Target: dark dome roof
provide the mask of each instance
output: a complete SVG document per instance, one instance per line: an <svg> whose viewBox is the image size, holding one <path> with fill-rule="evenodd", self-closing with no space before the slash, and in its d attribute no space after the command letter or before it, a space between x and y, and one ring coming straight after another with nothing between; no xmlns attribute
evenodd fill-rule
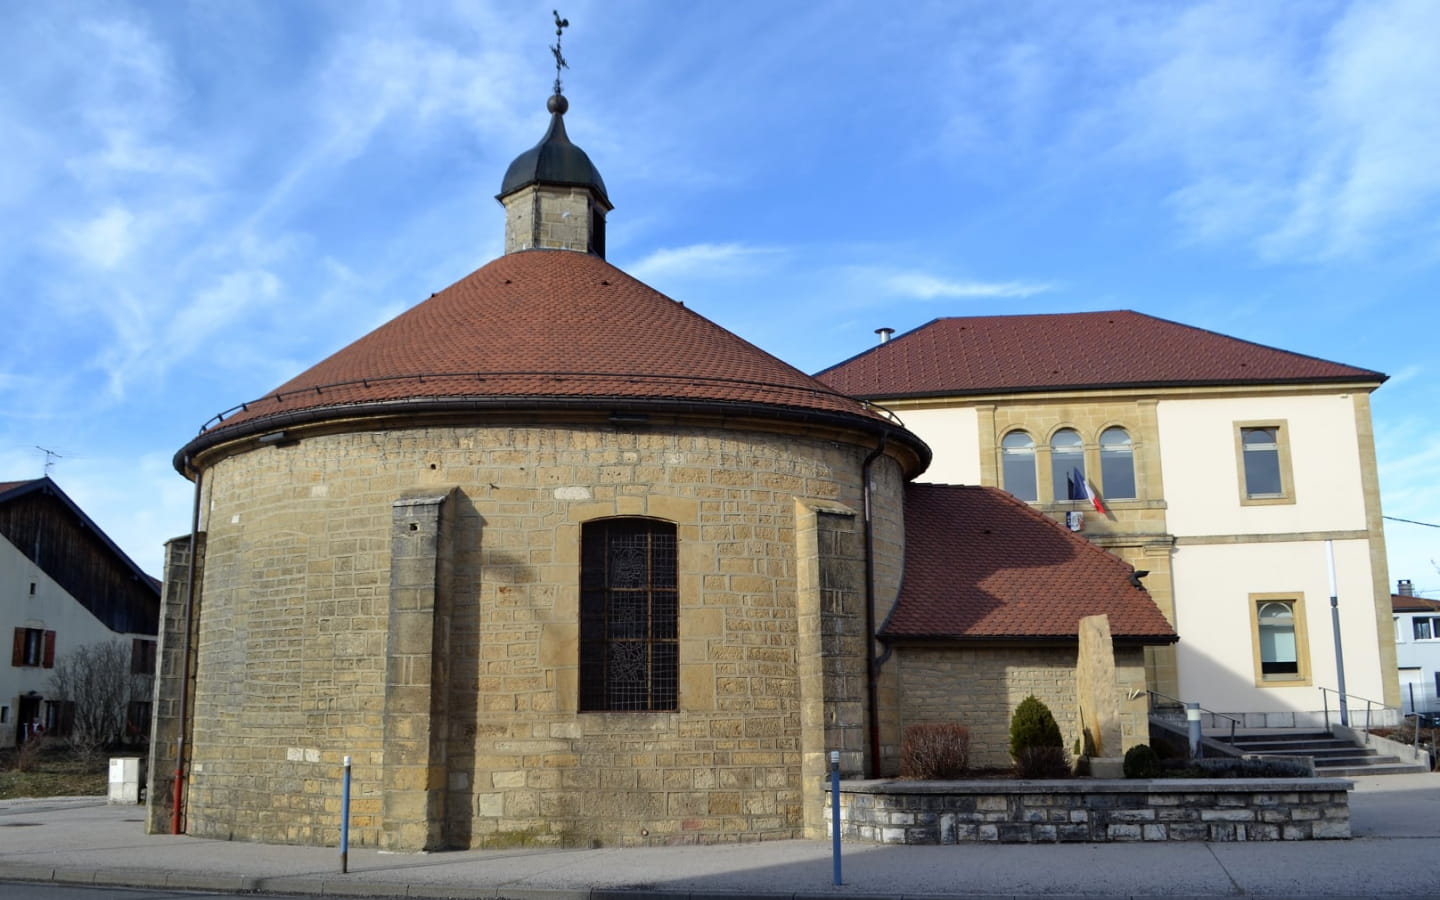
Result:
<svg viewBox="0 0 1440 900"><path fill-rule="evenodd" d="M585 152L569 140L563 122L563 115L569 104L563 96L554 95L547 105L552 113L550 126L540 142L516 158L507 169L498 197L502 198L531 184L571 185L591 188L609 206L608 196L601 176Z"/></svg>

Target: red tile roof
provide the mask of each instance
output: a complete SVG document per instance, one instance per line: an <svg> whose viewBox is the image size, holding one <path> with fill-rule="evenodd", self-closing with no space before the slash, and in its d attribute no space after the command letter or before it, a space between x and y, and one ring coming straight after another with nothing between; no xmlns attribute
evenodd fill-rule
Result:
<svg viewBox="0 0 1440 900"><path fill-rule="evenodd" d="M906 541L904 579L898 603L880 633L890 639L1004 640L1076 640L1081 617L1108 613L1112 636L1120 641L1159 644L1174 642L1177 636L1146 591L1131 584L1132 567L997 488L916 483L907 486L905 505Z"/></svg>
<svg viewBox="0 0 1440 900"><path fill-rule="evenodd" d="M1440 612L1440 600L1434 600L1411 595L1391 594L1392 612Z"/></svg>
<svg viewBox="0 0 1440 900"><path fill-rule="evenodd" d="M1123 309L1119 311L1045 315L992 316L937 319L821 372L815 377L834 388L860 398L891 398L1088 388L1335 382L1383 382L1385 374L1281 350Z"/></svg>
<svg viewBox="0 0 1440 900"><path fill-rule="evenodd" d="M382 406L423 411L444 402L508 408L602 403L621 408L696 407L740 413L757 410L794 418L818 414L875 427L883 417L859 401L838 393L595 256L572 251L530 250L498 258L265 395L210 426L187 450L194 450L234 434L283 425L287 420L351 416Z"/></svg>

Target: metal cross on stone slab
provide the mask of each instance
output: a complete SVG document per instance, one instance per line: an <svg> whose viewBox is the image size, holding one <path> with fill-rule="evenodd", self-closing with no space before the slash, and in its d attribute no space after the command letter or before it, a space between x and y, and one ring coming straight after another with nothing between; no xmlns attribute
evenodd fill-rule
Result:
<svg viewBox="0 0 1440 900"><path fill-rule="evenodd" d="M554 86L554 93L558 95L562 94L561 70L568 67L568 63L562 55L561 44L563 29L569 26L569 19L562 19L557 10L552 10L555 19L557 40L555 45L550 48L555 58L556 66L556 76Z"/></svg>

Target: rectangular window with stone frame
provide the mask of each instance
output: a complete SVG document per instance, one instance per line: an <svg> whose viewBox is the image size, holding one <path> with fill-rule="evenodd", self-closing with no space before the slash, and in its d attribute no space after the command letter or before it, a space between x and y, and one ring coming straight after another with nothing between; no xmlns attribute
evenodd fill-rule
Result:
<svg viewBox="0 0 1440 900"><path fill-rule="evenodd" d="M1294 504L1295 498L1290 458L1288 424L1281 420L1235 423L1237 462L1240 475L1240 505Z"/></svg>
<svg viewBox="0 0 1440 900"><path fill-rule="evenodd" d="M1249 596L1256 684L1263 687L1308 685L1311 679L1303 595L1296 593L1256 593Z"/></svg>
<svg viewBox="0 0 1440 900"><path fill-rule="evenodd" d="M678 707L678 588L676 527L673 523L643 518L614 518L584 523L581 534L579 702L581 711L670 711Z"/></svg>

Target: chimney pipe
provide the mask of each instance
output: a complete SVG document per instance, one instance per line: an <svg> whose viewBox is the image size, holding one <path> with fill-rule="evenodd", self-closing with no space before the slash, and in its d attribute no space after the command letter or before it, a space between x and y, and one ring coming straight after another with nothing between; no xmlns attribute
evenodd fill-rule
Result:
<svg viewBox="0 0 1440 900"><path fill-rule="evenodd" d="M879 343L883 344L889 341L894 332L894 328L885 327L875 329L875 333L879 336Z"/></svg>
<svg viewBox="0 0 1440 900"><path fill-rule="evenodd" d="M1398 595L1403 596L1411 597L1415 596L1412 580L1408 579L1402 579L1398 581Z"/></svg>

